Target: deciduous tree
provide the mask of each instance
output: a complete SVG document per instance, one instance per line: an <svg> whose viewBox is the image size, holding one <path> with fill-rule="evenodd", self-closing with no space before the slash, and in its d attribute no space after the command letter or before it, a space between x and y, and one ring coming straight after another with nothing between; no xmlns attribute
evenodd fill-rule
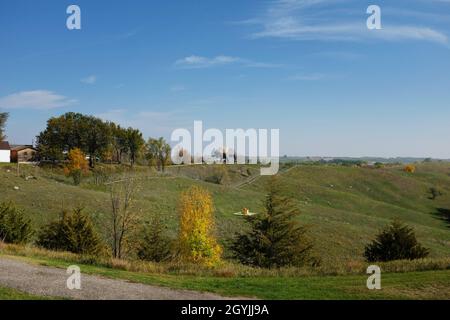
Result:
<svg viewBox="0 0 450 320"><path fill-rule="evenodd" d="M217 242L214 233L213 203L212 198L208 191L196 186L182 193L179 204L180 220L179 232L177 246L179 256L182 260L212 266L216 264L221 260L222 248Z"/></svg>
<svg viewBox="0 0 450 320"><path fill-rule="evenodd" d="M119 258L123 257L125 244L129 236L135 232L138 226L139 218L138 210L135 205L135 195L137 187L136 182L133 177L126 173L121 180L112 182L110 184L110 193L111 209L110 214L107 220L111 243L112 255L115 258Z"/></svg>
<svg viewBox="0 0 450 320"><path fill-rule="evenodd" d="M64 169L66 175L72 177L75 185L79 185L81 181L82 176L88 172L88 163L85 154L78 148L74 148L69 152L68 157L69 162Z"/></svg>
<svg viewBox="0 0 450 320"><path fill-rule="evenodd" d="M154 163L159 171L165 171L165 166L169 163L170 159L171 151L170 145L166 142L164 138L160 137L159 139L155 139L151 138L148 141L146 145L146 150L147 158L150 163Z"/></svg>

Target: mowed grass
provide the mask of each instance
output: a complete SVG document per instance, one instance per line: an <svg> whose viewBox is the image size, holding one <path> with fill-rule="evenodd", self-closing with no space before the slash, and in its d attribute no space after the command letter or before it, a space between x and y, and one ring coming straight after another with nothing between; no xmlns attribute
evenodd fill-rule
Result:
<svg viewBox="0 0 450 320"><path fill-rule="evenodd" d="M316 255L320 257L324 265L346 264L353 261L361 261L365 245L374 238L375 234L392 219L399 218L414 228L420 242L431 249L431 258L450 257L450 233L449 224L436 214L438 208L450 208L450 162L418 164L416 174L405 173L402 166L393 166L380 169L331 165L300 165L279 174L285 188L286 195L291 196L297 203L301 211L300 221L308 225L315 244ZM262 212L265 193L264 186L269 177L256 177L257 168L249 166L249 173L245 167L228 166L230 181L229 185L220 185L200 180L209 174L202 171L214 169L203 166L182 167L170 167L165 175L160 175L145 167L138 167L139 187L137 198L137 208L144 221L155 215L160 215L169 227L169 234L176 236L178 222L177 203L180 193L193 185L200 185L208 189L214 197L217 234L221 243L225 246L225 255L229 255L227 244L234 234L247 228L244 219L232 214L247 206L253 212ZM0 201L14 201L31 218L36 229L56 218L62 210L81 206L92 216L100 232L105 236L106 223L110 208L110 202L107 185L92 185L90 177L80 186L73 186L70 180L62 175L60 171L22 166L20 177L16 175L15 166L3 164L0 168ZM432 186L443 193L434 200L429 200L429 190ZM24 179L31 174L38 179ZM251 183L241 184L247 180Z"/></svg>
<svg viewBox="0 0 450 320"><path fill-rule="evenodd" d="M98 275L114 279L124 279L132 282L169 287L176 289L185 289L211 292L231 297L243 297L265 299L284 299L289 300L312 299L334 299L338 300L349 299L450 299L450 270L444 270L397 273L382 273L381 282L382 290L369 290L366 284L368 275L312 276L291 277L287 276L279 276L275 278L273 276L231 277L180 275L134 272L90 265L77 264L81 269L82 274ZM68 267L72 263L62 260L46 258L15 257L30 263L63 268Z"/></svg>
<svg viewBox="0 0 450 320"><path fill-rule="evenodd" d="M47 298L38 296L28 294L14 289L2 287L0 285L0 300L44 300Z"/></svg>

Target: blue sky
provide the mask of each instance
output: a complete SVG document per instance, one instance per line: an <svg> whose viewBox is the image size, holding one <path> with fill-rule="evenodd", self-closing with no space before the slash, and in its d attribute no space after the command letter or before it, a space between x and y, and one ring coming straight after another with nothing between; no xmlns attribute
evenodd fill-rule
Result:
<svg viewBox="0 0 450 320"><path fill-rule="evenodd" d="M281 154L321 156L408 156L450 158L450 0L371 0L291 0L155 1L19 0L11 1L1 0L0 5L0 108L11 113L6 135L12 143L29 143L43 129L48 118L70 111L82 112L141 129L146 136L169 136L175 128L192 128L194 120L203 120L205 128L280 128ZM69 31L66 27L66 9L71 3L81 7L82 29ZM380 5L382 15L382 30L368 30L366 8L372 4Z"/></svg>

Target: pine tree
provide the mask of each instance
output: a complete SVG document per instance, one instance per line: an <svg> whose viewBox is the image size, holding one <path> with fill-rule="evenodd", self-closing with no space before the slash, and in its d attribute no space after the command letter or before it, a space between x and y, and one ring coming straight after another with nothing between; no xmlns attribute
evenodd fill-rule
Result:
<svg viewBox="0 0 450 320"><path fill-rule="evenodd" d="M423 247L418 243L413 229L396 220L394 220L387 228L377 235L375 240L366 246L364 256L368 262L397 260L406 259L410 260L423 258L429 255L429 249Z"/></svg>
<svg viewBox="0 0 450 320"><path fill-rule="evenodd" d="M269 184L265 204L266 212L255 216L246 217L251 226L251 232L237 235L232 247L235 257L243 264L269 268L292 265L297 266L316 263L315 259L311 256L312 242L306 237L306 228L300 225L295 219L298 217L299 213L292 200L286 197L277 178L273 178Z"/></svg>
<svg viewBox="0 0 450 320"><path fill-rule="evenodd" d="M0 241L3 241L7 243L20 244L27 242L29 240L33 233L31 226L31 221L25 218L23 211L19 210L11 203L0 203Z"/></svg>
<svg viewBox="0 0 450 320"><path fill-rule="evenodd" d="M138 250L138 257L143 260L153 261L158 262L162 261L168 258L170 254L170 240L166 234L166 227L159 218L155 217L150 222L144 229L142 239L139 245Z"/></svg>
<svg viewBox="0 0 450 320"><path fill-rule="evenodd" d="M92 222L89 216L83 213L81 209L76 209L71 213L63 212L62 217L57 221L51 223L45 227L38 236L37 245L51 250L66 251L81 254L98 254L101 249L101 242L95 230Z"/></svg>

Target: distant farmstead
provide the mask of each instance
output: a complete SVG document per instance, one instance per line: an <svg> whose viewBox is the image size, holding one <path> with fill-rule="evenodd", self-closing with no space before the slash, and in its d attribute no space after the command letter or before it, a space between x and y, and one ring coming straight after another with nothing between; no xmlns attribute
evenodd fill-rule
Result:
<svg viewBox="0 0 450 320"><path fill-rule="evenodd" d="M0 141L0 163L10 163L11 153L10 146L8 142L6 141Z"/></svg>
<svg viewBox="0 0 450 320"><path fill-rule="evenodd" d="M31 145L11 145L11 162L32 162L37 161L37 154L38 156L37 150Z"/></svg>

